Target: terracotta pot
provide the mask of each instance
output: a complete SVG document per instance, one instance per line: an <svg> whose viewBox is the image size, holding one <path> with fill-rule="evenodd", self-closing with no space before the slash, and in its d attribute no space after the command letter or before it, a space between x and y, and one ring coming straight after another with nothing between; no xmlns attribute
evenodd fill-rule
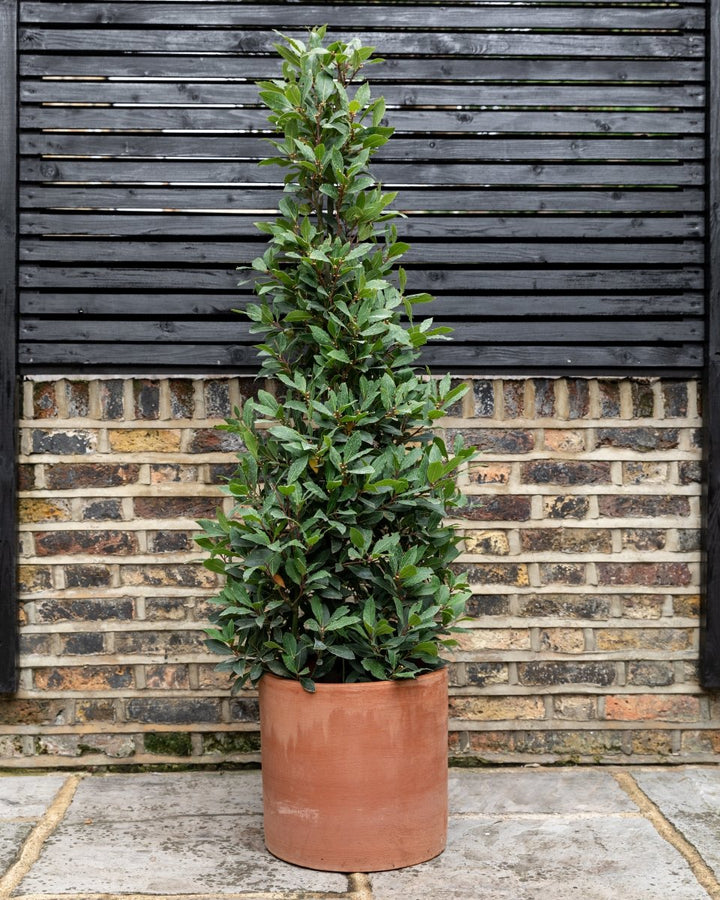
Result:
<svg viewBox="0 0 720 900"><path fill-rule="evenodd" d="M447 669L441 669L412 680L346 684L318 684L315 694L305 692L297 682L265 674L260 682L261 739L265 838L269 851L283 860L309 868L342 872L363 872L395 869L419 863L440 854L445 847L447 826Z"/></svg>

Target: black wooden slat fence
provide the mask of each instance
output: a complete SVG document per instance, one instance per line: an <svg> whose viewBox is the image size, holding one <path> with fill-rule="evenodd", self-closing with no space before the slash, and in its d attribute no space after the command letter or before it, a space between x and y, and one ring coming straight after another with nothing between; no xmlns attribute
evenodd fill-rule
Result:
<svg viewBox="0 0 720 900"><path fill-rule="evenodd" d="M253 81L279 74L273 28L301 37L303 28L326 22L335 37L357 36L378 48L386 61L367 70L397 133L378 157L374 170L388 189L398 189L399 230L413 245L406 258L410 286L438 296L428 309L438 321L455 326L454 343L433 343L424 356L429 365L457 369L696 369L704 360L705 8L703 3L547 2L364 3L60 2L20 2L20 130L19 359L26 368L98 366L255 367L247 325L231 312L252 296L235 269L261 252L263 242L251 224L274 213L279 193L278 175L255 164L268 153L267 126Z"/></svg>

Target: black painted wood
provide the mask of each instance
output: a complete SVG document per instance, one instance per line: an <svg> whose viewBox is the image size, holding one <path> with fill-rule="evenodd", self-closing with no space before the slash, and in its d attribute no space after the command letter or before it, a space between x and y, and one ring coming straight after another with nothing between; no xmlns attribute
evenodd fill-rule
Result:
<svg viewBox="0 0 720 900"><path fill-rule="evenodd" d="M16 17L17 9L15 0L0 0L0 161L0 301L0 694L14 691L17 685L16 664L18 629L16 562L16 407L16 228L17 214L16 191Z"/></svg>
<svg viewBox="0 0 720 900"><path fill-rule="evenodd" d="M709 62L707 144L708 150L708 209L707 274L708 283L707 300L707 350L704 385L705 454L704 543L704 588L703 625L701 645L701 680L704 687L720 689L720 466L717 461L720 457L720 167L718 153L720 149L720 0L710 0L708 10L708 44Z"/></svg>
<svg viewBox="0 0 720 900"><path fill-rule="evenodd" d="M237 269L264 247L252 223L273 216L279 195L278 175L256 165L268 153L266 116L258 103L254 80L279 74L273 29L298 34L307 24L329 21L334 36L358 36L387 57L368 71L397 133L379 156L374 170L389 190L398 188L399 232L413 244L406 258L410 286L439 295L431 314L456 326L455 342L430 347L425 361L456 367L639 367L691 371L703 358L705 16L703 3L529 2L522 5L471 2L425 3L419 19L417 3L338 3L60 2L20 2L21 182L21 359L25 367L123 365L152 358L154 365L210 367L253 366L246 326L228 312L250 300L250 283L240 287Z"/></svg>

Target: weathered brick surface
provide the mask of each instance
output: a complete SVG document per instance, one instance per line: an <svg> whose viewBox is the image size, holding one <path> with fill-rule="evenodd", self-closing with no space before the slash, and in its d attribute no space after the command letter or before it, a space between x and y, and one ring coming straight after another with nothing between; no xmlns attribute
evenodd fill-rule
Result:
<svg viewBox="0 0 720 900"><path fill-rule="evenodd" d="M701 428L697 382L681 379L556 378L468 378L471 390L440 425L449 444L458 433L480 452L459 480L469 501L454 521L464 540L455 568L468 574L474 592L468 604L469 631L459 636L451 675L450 754L502 762L709 760L720 751L720 702L705 697L699 685ZM38 377L25 384L19 461L21 674L17 698L0 698L0 764L16 767L257 760L258 706L253 690L230 696L230 675L215 670L216 659L205 649L202 631L219 578L199 565L193 520L210 515L224 502L219 486L232 474L239 443L213 427L265 384L254 378L253 377Z"/></svg>

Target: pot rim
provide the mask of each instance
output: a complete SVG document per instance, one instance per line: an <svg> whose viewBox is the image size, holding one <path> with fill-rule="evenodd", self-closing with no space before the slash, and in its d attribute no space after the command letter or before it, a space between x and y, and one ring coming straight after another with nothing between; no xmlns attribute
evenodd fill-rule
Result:
<svg viewBox="0 0 720 900"><path fill-rule="evenodd" d="M437 669L425 672L413 678L403 679L390 679L361 682L315 682L315 692L305 691L298 679L281 677L267 671L261 676L260 683L266 678L278 684L284 684L290 687L300 689L311 697L313 693L342 689L359 691L395 689L395 687L412 686L424 681L429 681L435 678L440 679L449 672L447 663Z"/></svg>

